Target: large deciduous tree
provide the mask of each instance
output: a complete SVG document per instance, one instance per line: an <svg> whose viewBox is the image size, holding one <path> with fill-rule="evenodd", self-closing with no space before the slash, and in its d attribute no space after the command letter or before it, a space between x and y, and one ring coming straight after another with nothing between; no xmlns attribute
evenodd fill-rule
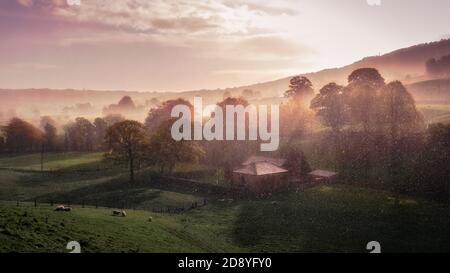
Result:
<svg viewBox="0 0 450 273"><path fill-rule="evenodd" d="M182 98L177 99L169 100L162 103L162 104L155 108L151 108L145 121L145 127L148 132L153 132L159 129L162 124L172 119L171 114L172 109L177 105L186 105L191 109L191 113L193 113L193 108L192 104L188 101Z"/></svg>
<svg viewBox="0 0 450 273"><path fill-rule="evenodd" d="M67 145L69 150L76 151L92 151L94 146L95 127L90 121L85 118L80 117L76 118L75 122L70 124L66 125L65 129L66 133L66 139Z"/></svg>
<svg viewBox="0 0 450 273"><path fill-rule="evenodd" d="M309 103L314 96L314 92L312 83L308 78L301 76L296 76L290 80L289 88L285 93L285 97L289 99L288 101L280 106L280 131L281 135L287 137L290 143L297 140L310 128L312 119L312 113L309 109Z"/></svg>
<svg viewBox="0 0 450 273"><path fill-rule="evenodd" d="M111 144L111 151L107 155L107 157L120 162L126 162L129 170L129 178L130 182L133 182L135 178L135 165L136 161L143 157L146 149L146 139L144 129L142 124L136 121L126 120L127 121L120 122L108 128L106 135L107 142Z"/></svg>
<svg viewBox="0 0 450 273"><path fill-rule="evenodd" d="M392 188L397 195L404 190L404 184L401 174L404 173L405 165L409 157L413 156L411 149L407 146L413 136L414 138L414 133L419 132L423 124L421 115L416 108L414 100L402 83L398 81L394 81L380 89L377 100L377 117L378 126L381 130L382 135L386 136L388 141L385 146L388 152L388 167ZM398 203L398 198L395 199Z"/></svg>
<svg viewBox="0 0 450 273"><path fill-rule="evenodd" d="M43 135L41 131L37 128L31 124L25 121L18 118L14 118L3 128L3 132L5 139L5 149L12 153L33 152L40 151L43 139Z"/></svg>
<svg viewBox="0 0 450 273"><path fill-rule="evenodd" d="M55 152L57 148L57 130L53 124L47 123L44 127L44 147L45 151Z"/></svg>
<svg viewBox="0 0 450 273"><path fill-rule="evenodd" d="M204 154L202 147L197 142L193 141L183 140L177 141L172 138L171 131L171 127L175 119L170 119L161 123L159 127L151 137L149 147L149 154L151 157L147 157L147 160L154 164L159 166L161 173L167 172L171 173L177 163L186 162L197 162Z"/></svg>
<svg viewBox="0 0 450 273"><path fill-rule="evenodd" d="M330 83L325 85L311 102L311 109L315 110L317 116L320 117L323 124L332 128L332 129L337 135L348 120L348 108L345 102L344 93L344 87L336 84L337 83Z"/></svg>
<svg viewBox="0 0 450 273"><path fill-rule="evenodd" d="M312 83L307 77L301 76L294 76L290 81L289 88L285 93L285 97L287 98L291 98L297 100L302 100L309 99L314 96L313 84Z"/></svg>
<svg viewBox="0 0 450 273"><path fill-rule="evenodd" d="M376 119L376 103L377 91L385 85L385 80L375 68L362 68L354 71L351 74L348 78L348 85L346 88L346 94L351 112L352 120L355 125L361 125L365 133L367 133L373 129Z"/></svg>
<svg viewBox="0 0 450 273"><path fill-rule="evenodd" d="M95 149L98 150L103 150L106 146L108 144L105 144L105 138L108 127L108 123L102 118L96 118L93 124L95 128Z"/></svg>
<svg viewBox="0 0 450 273"><path fill-rule="evenodd" d="M311 102L311 108L315 111L317 116L320 118L322 123L326 126L331 127L334 141L335 154L336 162L339 162L340 146L340 137L341 129L348 123L349 115L349 111L346 102L344 94L344 87L336 84L337 83L330 83L325 85Z"/></svg>

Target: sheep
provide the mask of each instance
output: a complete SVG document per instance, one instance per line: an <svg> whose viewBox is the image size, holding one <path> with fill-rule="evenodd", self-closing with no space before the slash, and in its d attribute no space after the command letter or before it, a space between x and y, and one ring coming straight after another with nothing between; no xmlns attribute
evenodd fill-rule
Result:
<svg viewBox="0 0 450 273"><path fill-rule="evenodd" d="M126 213L123 209L122 211L118 210L114 210L113 212L113 216L117 216L126 217Z"/></svg>
<svg viewBox="0 0 450 273"><path fill-rule="evenodd" d="M72 211L72 208L70 207L66 207L63 205L58 205L55 209L55 211L59 211L68 212Z"/></svg>
<svg viewBox="0 0 450 273"><path fill-rule="evenodd" d="M55 211L64 211L64 206L62 205L58 205L55 209Z"/></svg>

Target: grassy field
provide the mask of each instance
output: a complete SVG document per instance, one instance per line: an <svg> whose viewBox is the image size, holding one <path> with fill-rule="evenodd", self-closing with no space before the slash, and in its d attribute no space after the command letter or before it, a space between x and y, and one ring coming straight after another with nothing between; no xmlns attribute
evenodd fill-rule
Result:
<svg viewBox="0 0 450 273"><path fill-rule="evenodd" d="M426 123L429 124L436 123L440 123L449 124L450 122L450 104L420 104L419 103L418 108L420 110L424 117Z"/></svg>
<svg viewBox="0 0 450 273"><path fill-rule="evenodd" d="M80 242L84 252L365 252L367 242L375 240L381 242L383 252L450 252L450 233L446 230L450 223L450 211L448 207L405 197L397 207L390 193L343 185L318 186L303 192L278 194L266 199L227 200L216 196L203 195L180 188L159 188L152 184L152 179L147 172L138 172L138 184L129 185L121 168L109 168L97 154L63 155L65 164L57 164L59 155L50 155L57 171L40 173L30 170L39 156L22 156L0 159L0 200L9 200L0 202L0 252L65 252L66 243L73 240ZM153 213L150 208L176 206L208 198L208 204L181 214L167 214ZM100 206L116 207L120 200L126 200L128 205L137 210L127 209L127 217L113 217L111 208L96 208L92 206L93 200L100 201ZM57 212L43 200L70 201L74 204L74 211L65 213ZM92 205L84 208L79 205L82 200ZM27 201L16 206L16 199ZM38 207L34 207L33 199L38 199ZM16 163L20 168L11 169ZM179 169L190 169L185 165Z"/></svg>

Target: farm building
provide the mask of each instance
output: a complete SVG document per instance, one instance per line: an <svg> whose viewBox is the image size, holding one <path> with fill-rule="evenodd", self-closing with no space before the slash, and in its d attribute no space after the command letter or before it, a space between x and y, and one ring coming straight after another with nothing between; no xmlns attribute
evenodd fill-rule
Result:
<svg viewBox="0 0 450 273"><path fill-rule="evenodd" d="M241 186L246 188L253 192L273 192L297 185L304 184L311 182L321 182L330 183L336 181L337 173L324 170L319 170L311 171L309 165L303 155L299 157L292 157L290 160L282 158L275 158L263 156L251 156L246 160L242 164L240 167L233 171L233 176L232 181L235 186Z"/></svg>
<svg viewBox="0 0 450 273"><path fill-rule="evenodd" d="M253 192L272 192L288 186L287 180L288 182L289 171L282 167L286 160L282 159L259 156L252 156L243 163L241 167L233 171L233 184L246 187Z"/></svg>

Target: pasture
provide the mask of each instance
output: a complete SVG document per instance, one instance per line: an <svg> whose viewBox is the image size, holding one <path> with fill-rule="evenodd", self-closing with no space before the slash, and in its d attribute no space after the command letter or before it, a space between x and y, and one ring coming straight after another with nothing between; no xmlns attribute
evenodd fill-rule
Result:
<svg viewBox="0 0 450 273"><path fill-rule="evenodd" d="M136 184L130 185L121 168L108 166L98 154L82 154L60 155L48 155L54 171L41 173L32 170L39 160L39 156L21 156L0 159L0 199L5 201L0 202L0 252L67 252L66 243L73 240L81 242L83 252L365 252L366 243L375 240L380 242L384 252L442 252L450 250L450 235L445 229L450 223L450 211L447 207L417 199L405 198L396 206L390 193L344 185L319 186L302 192L280 193L267 198L233 199L193 191L175 184L154 183L151 170L140 170ZM206 198L208 203L180 214L152 212L152 208L180 206L194 202L201 202ZM73 208L73 212L55 212L48 202L51 198L56 203L66 204L69 199ZM113 208L120 207L122 200L126 200L127 217L111 217ZM186 171L190 168L185 164L178 169ZM58 164L58 156L65 158ZM35 198L39 203L34 207ZM81 202L87 204L82 209ZM16 200L21 200L18 207ZM93 205L98 202L98 209Z"/></svg>
<svg viewBox="0 0 450 273"><path fill-rule="evenodd" d="M436 123L440 123L449 124L450 122L450 104L419 104L417 106L420 111L424 117L425 122L428 124Z"/></svg>

